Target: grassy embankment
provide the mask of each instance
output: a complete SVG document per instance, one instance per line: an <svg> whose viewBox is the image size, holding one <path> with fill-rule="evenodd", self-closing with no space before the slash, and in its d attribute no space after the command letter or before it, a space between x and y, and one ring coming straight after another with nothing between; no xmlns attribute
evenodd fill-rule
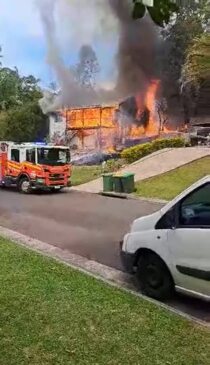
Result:
<svg viewBox="0 0 210 365"><path fill-rule="evenodd" d="M160 308L148 302L123 291L114 288L52 260L41 256L0 238L0 252L1 256L0 279L0 364L5 365L54 365L128 365L133 364L152 365L179 365L183 364L192 365L208 365L210 357L210 329L200 327Z"/></svg>
<svg viewBox="0 0 210 365"><path fill-rule="evenodd" d="M152 198L158 198L162 199L169 200L173 198L185 189L198 180L207 175L210 175L210 157L206 157L201 159L200 159L181 167L167 173L163 174L141 181L136 184L136 194L143 197Z"/></svg>

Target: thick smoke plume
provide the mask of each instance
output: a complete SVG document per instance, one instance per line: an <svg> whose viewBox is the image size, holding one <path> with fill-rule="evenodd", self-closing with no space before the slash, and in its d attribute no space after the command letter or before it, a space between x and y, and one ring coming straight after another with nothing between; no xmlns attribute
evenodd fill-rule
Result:
<svg viewBox="0 0 210 365"><path fill-rule="evenodd" d="M158 34L154 24L149 16L145 16L143 19L134 21L131 16L130 6L130 2L125 0L109 0L110 7L117 18L119 23L119 42L117 56L118 77L116 87L116 93L123 98L128 96L135 95L140 92L144 91L150 82L155 76L155 53Z"/></svg>
<svg viewBox="0 0 210 365"><path fill-rule="evenodd" d="M67 106L90 104L94 102L95 94L92 90L91 93L86 90L81 88L75 81L73 76L71 72L65 65L62 59L60 49L57 42L56 37L55 12L57 0L39 0L38 3L47 43L47 61L49 65L53 67L56 77L58 81L61 92L58 96L52 97L48 92L40 102L42 108L45 113Z"/></svg>
<svg viewBox="0 0 210 365"><path fill-rule="evenodd" d="M157 39L157 32L154 25L148 15L142 20L134 21L131 16L131 5L132 1L128 0L85 0L37 0L47 44L47 62L54 70L60 89L59 95L53 97L48 92L41 101L41 105L44 112L53 111L62 107L77 107L104 103L113 103L140 92L144 92L149 82L155 75L155 46ZM67 7L65 12L67 20L69 13L69 30L73 29L75 42L82 45L84 33L87 35L88 31L82 32L82 24L80 30L81 18L80 20L81 8L84 12L90 13L90 7L95 12L90 25L89 40L90 44L100 32L101 41L112 34L118 39L118 49L116 53L116 63L117 79L114 88L109 91L101 89L97 86L96 90L88 89L77 84L72 73L65 65L62 59L59 39L56 28L56 15L60 8ZM77 10L78 18L78 22L71 24L71 9L75 16L75 9ZM85 22L89 22L88 16Z"/></svg>

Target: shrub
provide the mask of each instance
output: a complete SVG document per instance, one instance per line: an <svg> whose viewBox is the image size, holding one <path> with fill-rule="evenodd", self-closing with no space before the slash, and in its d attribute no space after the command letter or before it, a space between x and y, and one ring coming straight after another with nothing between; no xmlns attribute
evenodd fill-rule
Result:
<svg viewBox="0 0 210 365"><path fill-rule="evenodd" d="M174 148L183 147L185 146L185 142L184 138L178 137L174 138L160 139L157 139L151 142L125 149L121 154L121 157L126 160L127 163L131 163L136 161L156 151L166 148Z"/></svg>
<svg viewBox="0 0 210 365"><path fill-rule="evenodd" d="M115 172L121 169L122 167L125 163L125 161L121 159L116 160L112 159L113 160L108 160L105 165L104 170L104 172L108 173L109 172Z"/></svg>

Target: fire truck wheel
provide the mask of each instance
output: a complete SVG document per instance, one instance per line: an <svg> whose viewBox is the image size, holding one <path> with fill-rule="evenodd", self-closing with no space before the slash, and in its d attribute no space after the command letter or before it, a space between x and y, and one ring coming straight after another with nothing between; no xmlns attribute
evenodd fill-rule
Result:
<svg viewBox="0 0 210 365"><path fill-rule="evenodd" d="M22 177L24 178L21 178L18 184L18 188L21 193L25 194L29 194L31 191L30 182L28 178L26 177Z"/></svg>

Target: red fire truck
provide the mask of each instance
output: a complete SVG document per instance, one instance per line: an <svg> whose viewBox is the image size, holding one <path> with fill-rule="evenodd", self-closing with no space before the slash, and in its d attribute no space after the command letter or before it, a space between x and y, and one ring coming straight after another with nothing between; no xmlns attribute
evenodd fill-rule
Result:
<svg viewBox="0 0 210 365"><path fill-rule="evenodd" d="M23 143L19 144L12 142L8 142L0 141L0 186L3 187L16 186L21 193L30 193L32 190L37 189L54 191L58 191L65 187L70 186L71 167L70 162L70 151L68 147L62 146L56 146L39 143Z"/></svg>

